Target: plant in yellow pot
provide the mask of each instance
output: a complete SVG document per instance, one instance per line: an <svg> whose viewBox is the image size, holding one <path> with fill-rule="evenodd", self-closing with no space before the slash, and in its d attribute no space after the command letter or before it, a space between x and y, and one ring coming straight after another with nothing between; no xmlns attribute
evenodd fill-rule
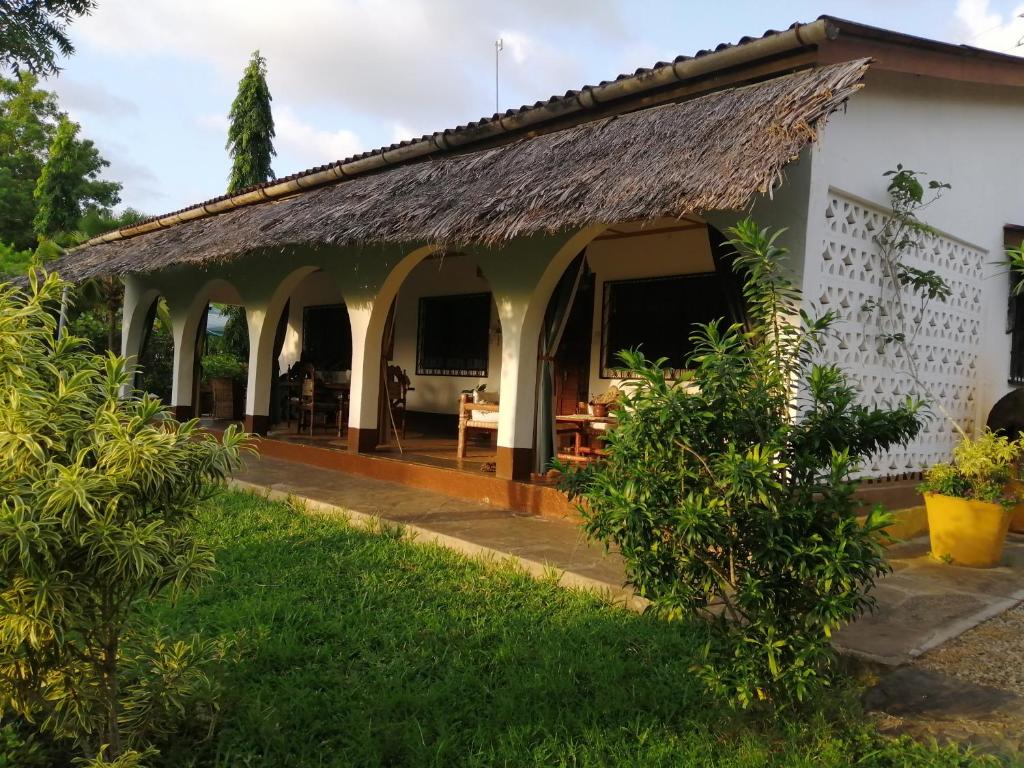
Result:
<svg viewBox="0 0 1024 768"><path fill-rule="evenodd" d="M953 462L933 465L927 472L921 489L924 493L933 556L956 565L971 567L992 567L999 562L1010 521L1012 507L1018 500L1007 492L1022 452L1022 443L987 431L975 439L966 438L955 448Z"/></svg>

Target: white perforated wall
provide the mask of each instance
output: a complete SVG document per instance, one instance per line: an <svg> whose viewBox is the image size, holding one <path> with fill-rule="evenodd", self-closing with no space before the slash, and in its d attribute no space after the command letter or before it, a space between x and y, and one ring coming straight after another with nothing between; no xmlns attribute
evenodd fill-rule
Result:
<svg viewBox="0 0 1024 768"><path fill-rule="evenodd" d="M868 299L879 297L882 284L881 263L873 238L885 222L885 211L831 190L828 196L818 275L805 281L805 299L823 310L835 310L841 318L825 350L825 360L838 363L858 383L865 403L877 404L897 402L915 390L895 344L879 350L878 330L872 314L861 309ZM979 339L982 322L982 278L987 252L947 236L930 236L921 252L905 259L909 265L938 272L951 286L952 294L945 302L932 301L922 315L911 320L921 325L914 344L920 372L932 395L969 434L974 428ZM948 459L957 439L953 426L937 410L917 439L906 448L875 457L861 475L868 477L885 477L917 472L933 463Z"/></svg>

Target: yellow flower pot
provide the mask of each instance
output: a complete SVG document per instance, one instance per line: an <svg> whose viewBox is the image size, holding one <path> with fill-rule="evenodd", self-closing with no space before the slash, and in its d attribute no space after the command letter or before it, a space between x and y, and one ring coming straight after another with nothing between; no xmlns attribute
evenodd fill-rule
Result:
<svg viewBox="0 0 1024 768"><path fill-rule="evenodd" d="M1004 540L1010 523L1011 512L1000 504L964 499L926 492L924 496L928 519L932 556L959 566L984 568L996 565L1001 558Z"/></svg>
<svg viewBox="0 0 1024 768"><path fill-rule="evenodd" d="M1024 533L1024 500L1011 508L1011 518L1009 526L1010 531L1016 533ZM1007 495L1024 499L1024 485L1020 481L1014 480L1009 483L1007 489Z"/></svg>

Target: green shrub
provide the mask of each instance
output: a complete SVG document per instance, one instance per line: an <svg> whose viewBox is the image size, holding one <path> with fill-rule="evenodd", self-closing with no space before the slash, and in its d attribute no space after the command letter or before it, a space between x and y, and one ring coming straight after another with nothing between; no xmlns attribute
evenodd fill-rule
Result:
<svg viewBox="0 0 1024 768"><path fill-rule="evenodd" d="M977 439L963 438L955 449L952 462L936 464L929 468L919 490L965 499L999 503L1016 503L1016 499L1006 495L1007 484L1013 479L1024 449L1020 441L996 434L986 429Z"/></svg>
<svg viewBox="0 0 1024 768"><path fill-rule="evenodd" d="M775 244L778 235L745 220L732 230L736 269L744 278L749 327L711 323L694 333L695 346L686 383L667 381L662 360L650 362L635 350L620 354L635 380L626 384L618 412L619 426L607 435L608 460L577 470L564 468L564 488L579 501L588 534L621 550L630 580L640 594L652 600L652 610L669 619L701 617L710 629L699 674L711 690L743 708L762 700L789 704L827 683L835 662L830 633L874 605L868 591L887 567L879 536L890 518L876 509L860 524L850 475L869 454L910 440L919 431L918 403L910 400L888 411L858 405L855 390L838 367L811 363L835 316L810 317L800 310L800 293L788 281L782 263L786 251Z"/></svg>
<svg viewBox="0 0 1024 768"><path fill-rule="evenodd" d="M217 353L203 356L201 362L204 381L208 381L217 378L224 378L241 379L245 377L247 367L242 362L232 355L227 353Z"/></svg>
<svg viewBox="0 0 1024 768"><path fill-rule="evenodd" d="M198 429L197 422L177 423L156 398L138 392L118 397L133 375L124 358L94 354L83 340L66 334L55 339L58 306L66 282L31 271L27 290L0 284L0 603L0 713L20 717L55 739L70 741L83 756L117 765L138 764L149 752L147 742L202 693L206 684L196 665L212 655L204 645L184 647L162 639L152 643L138 632L134 621L139 603L178 593L204 581L213 568L212 552L193 537L188 524L212 486L236 467L247 436L229 428L221 442Z"/></svg>

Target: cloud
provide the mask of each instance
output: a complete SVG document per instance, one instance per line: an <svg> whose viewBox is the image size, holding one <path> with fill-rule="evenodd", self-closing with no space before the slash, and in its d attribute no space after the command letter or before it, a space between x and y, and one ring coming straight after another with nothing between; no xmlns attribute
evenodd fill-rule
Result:
<svg viewBox="0 0 1024 768"><path fill-rule="evenodd" d="M276 0L104 0L92 15L76 22L76 40L106 53L126 57L174 56L208 66L213 74L232 84L237 81L252 50L258 48L269 61L269 82L274 96L298 107L326 104L387 121L439 129L489 113L493 102L494 40L505 31L512 55L503 72L503 92L531 99L581 85L583 63L559 41L586 37L591 43L618 44L630 41L613 0L520 0L514 3L467 4L462 0L397 0L387 3L368 3L357 0L310 0L287 4Z"/></svg>
<svg viewBox="0 0 1024 768"><path fill-rule="evenodd" d="M276 135L275 147L281 155L285 155L305 166L313 166L347 158L363 150L363 142L354 132L346 130L327 131L318 129L300 119L294 110L286 105L278 105L274 112L275 131Z"/></svg>
<svg viewBox="0 0 1024 768"><path fill-rule="evenodd" d="M999 12L991 9L989 0L958 0L954 15L961 41L966 44L1019 55L1024 55L1024 10L1024 4L1018 5L1005 17Z"/></svg>
<svg viewBox="0 0 1024 768"><path fill-rule="evenodd" d="M72 79L65 76L48 81L47 85L57 92L62 107L74 112L82 112L109 117L121 117L138 115L138 106L135 102L113 93L101 85Z"/></svg>

